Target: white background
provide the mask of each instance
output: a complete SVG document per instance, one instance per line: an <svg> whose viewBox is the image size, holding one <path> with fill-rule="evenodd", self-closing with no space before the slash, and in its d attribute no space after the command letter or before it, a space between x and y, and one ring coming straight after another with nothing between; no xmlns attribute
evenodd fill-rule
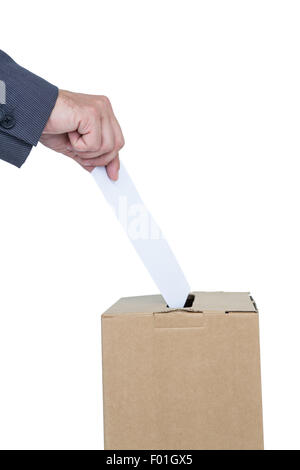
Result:
<svg viewBox="0 0 300 470"><path fill-rule="evenodd" d="M109 96L124 132L126 144L121 156L148 206L160 224L188 278L193 290L251 290L260 311L265 444L267 449L300 449L299 360L300 356L299 235L300 68L299 63L300 29L300 6L298 1L101 0L40 2L27 0L1 4L1 47L18 62L61 88ZM39 145L31 154L21 170L0 161L0 447L4 449L94 449L103 447L102 412L100 314L121 296L156 293L156 288L126 238L90 175L73 162Z"/></svg>

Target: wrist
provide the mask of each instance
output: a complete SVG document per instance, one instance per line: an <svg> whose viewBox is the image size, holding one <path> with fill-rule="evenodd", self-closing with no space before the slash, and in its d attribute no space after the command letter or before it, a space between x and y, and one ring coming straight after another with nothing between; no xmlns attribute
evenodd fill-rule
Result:
<svg viewBox="0 0 300 470"><path fill-rule="evenodd" d="M73 130L74 124L73 125L74 118L72 119L74 115L75 106L74 101L72 98L73 93L65 90L58 90L58 94L56 102L43 131L43 134L57 134L65 132L69 132ZM72 124L70 128L71 122Z"/></svg>

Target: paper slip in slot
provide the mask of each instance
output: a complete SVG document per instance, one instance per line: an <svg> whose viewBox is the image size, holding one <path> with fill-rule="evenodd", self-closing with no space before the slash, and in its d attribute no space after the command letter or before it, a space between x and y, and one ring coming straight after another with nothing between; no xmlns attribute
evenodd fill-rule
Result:
<svg viewBox="0 0 300 470"><path fill-rule="evenodd" d="M119 221L123 227L128 237L164 298L168 306L172 308L183 308L190 291L190 288L180 267L175 257L162 233L144 204L134 185L123 164L121 164L118 181L112 181L107 175L105 167L97 167L91 172L97 184L103 193L106 200L112 207Z"/></svg>

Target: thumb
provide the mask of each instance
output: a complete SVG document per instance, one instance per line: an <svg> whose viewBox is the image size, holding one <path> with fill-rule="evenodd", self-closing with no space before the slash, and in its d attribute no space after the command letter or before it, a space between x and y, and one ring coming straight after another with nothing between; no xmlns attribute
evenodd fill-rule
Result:
<svg viewBox="0 0 300 470"><path fill-rule="evenodd" d="M95 121L87 126L80 124L77 130L67 133L73 150L80 152L96 152L100 151L101 145L101 125L99 121Z"/></svg>

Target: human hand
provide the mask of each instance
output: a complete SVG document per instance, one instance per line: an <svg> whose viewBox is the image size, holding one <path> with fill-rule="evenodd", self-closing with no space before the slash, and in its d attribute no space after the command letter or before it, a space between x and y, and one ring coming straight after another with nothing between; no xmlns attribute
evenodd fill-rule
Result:
<svg viewBox="0 0 300 470"><path fill-rule="evenodd" d="M72 158L82 165L86 170L91 171L97 166L106 166L106 170L109 177L113 180L117 180L120 165L119 156L119 150L124 146L124 138L121 129L115 116L112 107L108 98L104 96L90 95L60 90L55 106L45 127L41 137L40 142L51 149L68 156Z"/></svg>

